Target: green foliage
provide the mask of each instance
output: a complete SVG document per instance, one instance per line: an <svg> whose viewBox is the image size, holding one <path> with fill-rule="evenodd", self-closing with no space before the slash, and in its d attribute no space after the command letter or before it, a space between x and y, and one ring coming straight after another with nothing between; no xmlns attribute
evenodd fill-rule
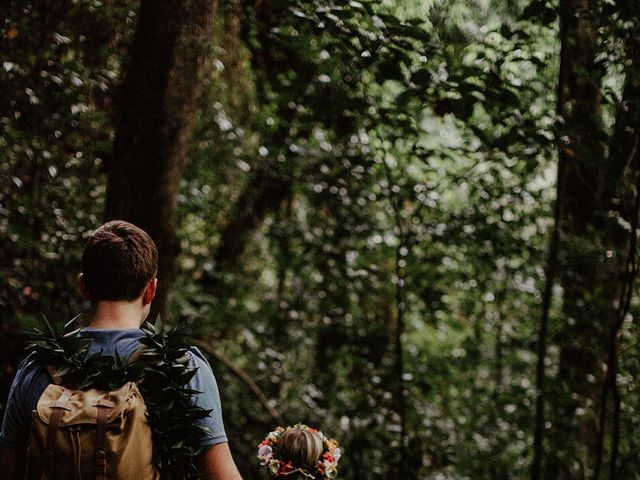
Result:
<svg viewBox="0 0 640 480"><path fill-rule="evenodd" d="M356 1L282 0L221 1L211 62L178 203L179 271L171 298L170 312L196 337L206 339L252 377L287 421L315 425L340 441L348 453L341 461L342 478L379 480L393 477L399 438L395 336L400 308L404 313L403 345L408 478L523 478L528 475L535 396L535 342L556 170L556 92L560 39L557 23L557 2L492 0ZM0 52L8 63L0 72L3 89L0 150L0 250L6 260L0 279L0 297L6 318L22 327L44 312L64 317L82 307L73 292L83 237L100 222L119 82L135 22L136 5L70 1L48 6L45 14L26 1L30 16L12 8L2 29ZM597 1L591 14L599 18L605 136L610 136L622 90L628 43L638 26L636 2ZM217 362L212 362L220 387L227 431L236 460L246 478L259 478L254 446L275 425L244 384ZM637 380L640 370L637 323L629 320L624 325L620 378L622 405L621 478L633 478L637 471ZM185 353L161 331L148 333L151 350L170 349L169 364ZM550 346L548 383L556 379L559 351ZM59 332L50 353L81 340ZM178 397L157 400L171 419ZM552 334L562 325L558 305L552 305ZM126 374L114 362L104 367L115 380ZM104 36L89 35L87 25L104 25ZM224 234L242 218L228 239ZM227 253L242 244L238 256ZM153 382L168 380L159 372Z"/></svg>
<svg viewBox="0 0 640 480"><path fill-rule="evenodd" d="M137 382L147 407L147 418L152 431L154 463L165 478L198 478L198 470L195 464L195 458L202 449L195 444L203 428L193 423L197 420L206 417L210 412L190 403L191 397L199 392L188 389L187 384L196 373L196 368L189 368L189 346L185 332L177 326L170 329L146 324L141 328L146 335L140 341L142 348L140 357L136 360L123 359L117 353L113 356L105 356L100 352L88 353L91 340L83 337L80 328L74 329L76 317L64 324L54 325L45 318L46 330L35 329L29 336L29 348L42 365L55 367L55 376L60 378L60 383L68 388L81 389L115 390L128 381Z"/></svg>
<svg viewBox="0 0 640 480"><path fill-rule="evenodd" d="M198 419L206 417L210 412L190 403L190 398L195 394L200 393L187 388L187 384L196 372L196 368L189 368L189 346L187 334L178 326L168 329L159 328L147 323L141 329L148 335L139 341L146 347L140 361L145 367L141 391L148 406L148 417L154 436L154 457L161 472L171 478L191 478L199 475L195 463L195 457L202 449L194 444L202 432L202 427L193 423Z"/></svg>
<svg viewBox="0 0 640 480"><path fill-rule="evenodd" d="M386 478L393 466L400 425L395 402L397 378L393 370L397 286L401 281L406 311L405 353L410 475L421 476L442 472L484 478L495 472L526 472L532 406L535 319L552 185L548 162L553 158L555 31L526 22L475 26L478 38L463 37L455 44L437 27L400 20L377 2L346 12L343 3L300 2L293 8L269 1L260 9L247 8L242 39L255 92L254 117L242 119L217 96L237 135L231 142L222 128L216 148L232 142L236 164L224 167L225 176L234 171L239 192L266 167L270 178L286 178L294 193L266 218L235 271L217 271L224 279L209 293L197 286L217 268L211 264L220 230L199 215L221 196L208 174L210 160L196 156L187 173L182 219L185 275L179 282L176 310L198 334L212 337L268 392L287 419L319 425L344 443L351 453L344 460L345 478ZM267 421L232 405L225 409L237 457L249 459ZM223 402L247 393L221 370ZM227 196L214 213L224 226L226 216L232 216ZM397 259L401 266L401 280L396 275Z"/></svg>
<svg viewBox="0 0 640 480"><path fill-rule="evenodd" d="M43 4L14 0L3 3L0 9L4 20L0 29L0 83L2 90L0 101L0 201L0 245L4 267L0 273L0 306L23 321L42 312L52 317L69 317L80 309L80 298L68 295L67 286L73 284L83 238L102 218L101 202L105 187L104 167L110 157L115 90L131 33L133 13L130 2L119 2L117 6L108 6L92 1L62 1Z"/></svg>

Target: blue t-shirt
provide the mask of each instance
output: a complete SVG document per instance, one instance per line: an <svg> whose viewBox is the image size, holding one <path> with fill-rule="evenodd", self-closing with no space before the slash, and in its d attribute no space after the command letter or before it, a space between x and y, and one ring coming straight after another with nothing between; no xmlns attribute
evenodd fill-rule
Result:
<svg viewBox="0 0 640 480"><path fill-rule="evenodd" d="M0 433L0 445L14 449L19 434L24 428L29 428L32 412L36 408L38 400L51 381L50 377L45 368L37 362L32 353L20 364L11 388ZM207 428L197 446L209 446L227 441L223 423L219 393L216 381L208 362L197 348L191 347L190 352L189 368L197 368L196 375L189 381L188 388L201 392L192 397L192 403L206 410L212 410L208 416L197 421L197 424ZM139 346L139 339L145 336L141 329L108 330L87 328L82 330L82 335L92 339L89 354L101 351L103 355L112 356L116 350L123 359L129 357Z"/></svg>

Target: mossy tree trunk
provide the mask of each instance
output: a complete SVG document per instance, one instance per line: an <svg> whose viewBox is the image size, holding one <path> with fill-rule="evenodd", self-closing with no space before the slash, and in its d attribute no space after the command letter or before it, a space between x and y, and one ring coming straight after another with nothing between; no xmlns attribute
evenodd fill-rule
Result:
<svg viewBox="0 0 640 480"><path fill-rule="evenodd" d="M113 157L108 166L108 182L105 219L118 218L133 222L148 232L157 244L159 252L158 293L152 309L152 317L164 310L168 291L174 275L176 255L179 247L175 231L177 197L182 173L186 162L188 147L206 60L213 35L213 20L217 0L143 0L140 7L130 64L125 76L120 99L119 118L115 139Z"/></svg>
<svg viewBox="0 0 640 480"><path fill-rule="evenodd" d="M560 348L559 367L554 389L549 396L551 428L547 435L549 445L544 478L590 479L594 474L600 435L599 416L604 407L602 391L605 387L608 344L605 340L618 328L617 313L626 279L626 262L630 233L624 226L629 220L626 206L633 188L625 179L637 171L637 162L626 161L631 152L619 144L619 137L630 130L637 139L638 125L630 125L631 115L620 115L610 143L602 127L601 82L604 72L596 60L598 56L598 27L587 0L560 0L561 48L561 62L558 89L558 108L562 121L559 130L559 189L562 193L559 223L559 280L563 290L561 322L554 329L554 341ZM628 107L623 100L619 111L627 111ZM627 74L628 82L634 74L630 70Z"/></svg>

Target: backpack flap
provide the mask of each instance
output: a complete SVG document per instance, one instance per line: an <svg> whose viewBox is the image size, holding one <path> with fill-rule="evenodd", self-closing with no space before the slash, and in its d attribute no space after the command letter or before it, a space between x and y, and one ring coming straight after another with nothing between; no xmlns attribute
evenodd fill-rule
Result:
<svg viewBox="0 0 640 480"><path fill-rule="evenodd" d="M88 478L103 480L112 479L158 480L159 475L152 462L152 441L151 430L146 420L146 406L136 384L130 381L118 389L107 392L94 389L83 391L70 390L58 385L50 384L40 398L33 416L31 436L27 462L27 476L29 480L55 479L66 480Z"/></svg>
<svg viewBox="0 0 640 480"><path fill-rule="evenodd" d="M71 397L67 400L62 412L59 422L59 427L84 424L96 424L98 416L98 410L100 405L108 406L106 418L106 423L108 424L121 417L137 405L142 400L136 385L132 382L128 382L119 389L107 392L94 389L73 391ZM39 399L37 406L37 414L41 421L48 425L50 421L58 401L66 389L60 385L50 384Z"/></svg>

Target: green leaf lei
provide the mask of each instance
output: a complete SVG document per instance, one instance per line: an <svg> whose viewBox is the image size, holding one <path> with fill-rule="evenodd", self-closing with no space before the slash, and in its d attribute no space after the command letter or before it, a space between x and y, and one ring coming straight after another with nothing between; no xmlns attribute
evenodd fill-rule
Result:
<svg viewBox="0 0 640 480"><path fill-rule="evenodd" d="M121 358L117 353L113 356L104 356L99 352L89 355L90 339L82 336L80 328L74 328L76 317L64 324L53 325L45 317L46 330L35 329L29 333L29 349L34 353L41 365L55 367L55 376L60 378L62 386L83 390L94 388L105 391L117 389L128 381L137 382L148 409L147 418L153 434L153 460L163 479L188 479L200 477L194 459L203 450L194 443L205 428L195 424L196 420L207 416L211 412L189 403L191 397L199 392L187 388L187 383L195 374L197 369L189 368L189 348L188 337L178 325L170 329L145 323L141 328L146 335L140 339L142 348L140 357L136 362Z"/></svg>

